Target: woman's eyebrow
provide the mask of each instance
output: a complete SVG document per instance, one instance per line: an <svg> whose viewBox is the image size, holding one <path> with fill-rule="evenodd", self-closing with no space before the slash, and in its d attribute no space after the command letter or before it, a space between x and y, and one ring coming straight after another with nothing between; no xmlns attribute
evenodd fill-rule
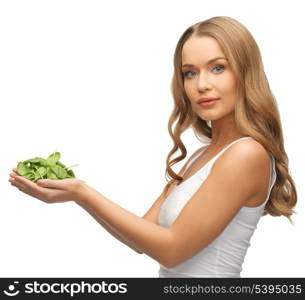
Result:
<svg viewBox="0 0 305 300"><path fill-rule="evenodd" d="M207 64L209 64L215 61L221 59L223 59L228 60L224 57L216 57L214 58L210 60L209 60ZM194 67L194 65L190 64L185 64L181 67L183 68L184 67Z"/></svg>

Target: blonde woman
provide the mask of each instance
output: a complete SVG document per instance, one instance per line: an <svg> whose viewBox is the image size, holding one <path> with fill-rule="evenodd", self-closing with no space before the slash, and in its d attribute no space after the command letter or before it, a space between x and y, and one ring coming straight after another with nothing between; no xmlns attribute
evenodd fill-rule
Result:
<svg viewBox="0 0 305 300"><path fill-rule="evenodd" d="M14 168L10 179L10 183L22 191L47 203L74 201L86 210L112 235L140 254L144 253L160 263L159 277L240 277L242 266L251 239L261 215L284 216L290 219L297 201L297 195L294 183L289 173L287 156L285 150L280 118L275 99L269 87L257 44L247 29L237 21L229 17L214 17L189 27L182 35L178 42L174 56L174 74L172 84L174 107L169 123L169 133L175 143L167 158L166 173L171 179L166 185L160 196L142 218L124 209L78 179L50 180L40 180L34 183L18 175ZM187 151L179 136L191 126L202 143L206 139L208 143L196 151L177 174L172 170L172 166L186 157ZM178 149L183 153L175 159L170 159ZM174 121L176 125L172 131Z"/></svg>

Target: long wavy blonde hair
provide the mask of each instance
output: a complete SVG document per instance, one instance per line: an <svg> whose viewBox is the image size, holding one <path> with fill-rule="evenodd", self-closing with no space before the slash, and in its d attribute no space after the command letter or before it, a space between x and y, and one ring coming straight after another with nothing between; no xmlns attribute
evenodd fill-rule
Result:
<svg viewBox="0 0 305 300"><path fill-rule="evenodd" d="M169 119L168 126L169 133L174 143L173 147L167 156L165 176L169 176L170 180L164 188L161 195L165 197L171 185L180 183L184 178L174 172L171 167L186 157L187 151L180 137L182 133L191 126L197 138L201 141L207 138L211 138L212 134L210 126L193 112L190 102L184 90L183 74L181 69L182 63L182 48L185 42L192 36L209 36L216 39L228 60L237 81L237 93L243 101L237 101L235 107L235 122L240 133L246 136L251 136L262 145L275 159L277 177L262 215L285 216L293 224L290 216L295 213L293 209L297 201L297 194L294 182L289 172L287 155L284 148L284 142L279 112L275 98L270 89L264 70L260 52L258 47L250 32L240 23L233 18L221 16L217 16L190 26L182 35L177 44L174 55L174 72L171 84L171 90L174 100L174 107ZM179 149L183 154L171 160L172 155ZM174 122L177 123L172 131Z"/></svg>

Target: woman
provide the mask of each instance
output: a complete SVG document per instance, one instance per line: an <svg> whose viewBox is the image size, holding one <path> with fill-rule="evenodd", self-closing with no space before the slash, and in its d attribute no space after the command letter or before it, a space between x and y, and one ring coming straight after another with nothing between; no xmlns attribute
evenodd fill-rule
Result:
<svg viewBox="0 0 305 300"><path fill-rule="evenodd" d="M167 184L159 197L145 215L141 218L119 206L78 179L50 180L40 180L35 183L17 175L15 168L10 178L11 184L22 191L47 203L74 201L85 209L108 231L118 239L139 253L145 253L160 263L159 277L240 277L241 267L252 236L260 217L267 214L274 216L285 216L290 219L297 201L297 195L294 183L289 173L287 156L285 152L279 113L265 75L259 49L249 31L240 23L230 17L215 17L193 25L185 31L178 42L174 56L174 74L172 84L172 90L175 106L169 121L169 132L175 144L167 158L167 173L171 179ZM181 134L191 126L197 137L202 141L206 138L210 140L207 145L197 150L177 175L172 169L172 165L184 159L188 153L180 138ZM179 147L183 154L177 158L169 160ZM170 127L177 121L174 131Z"/></svg>

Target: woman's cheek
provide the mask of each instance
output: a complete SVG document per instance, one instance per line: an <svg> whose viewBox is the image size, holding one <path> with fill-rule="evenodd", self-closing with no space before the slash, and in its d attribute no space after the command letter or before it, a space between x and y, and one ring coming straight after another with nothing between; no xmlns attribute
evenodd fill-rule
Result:
<svg viewBox="0 0 305 300"><path fill-rule="evenodd" d="M189 87L190 86L185 84L184 87L185 92L187 96L190 100L191 102L192 100L193 97L192 96L192 89Z"/></svg>

